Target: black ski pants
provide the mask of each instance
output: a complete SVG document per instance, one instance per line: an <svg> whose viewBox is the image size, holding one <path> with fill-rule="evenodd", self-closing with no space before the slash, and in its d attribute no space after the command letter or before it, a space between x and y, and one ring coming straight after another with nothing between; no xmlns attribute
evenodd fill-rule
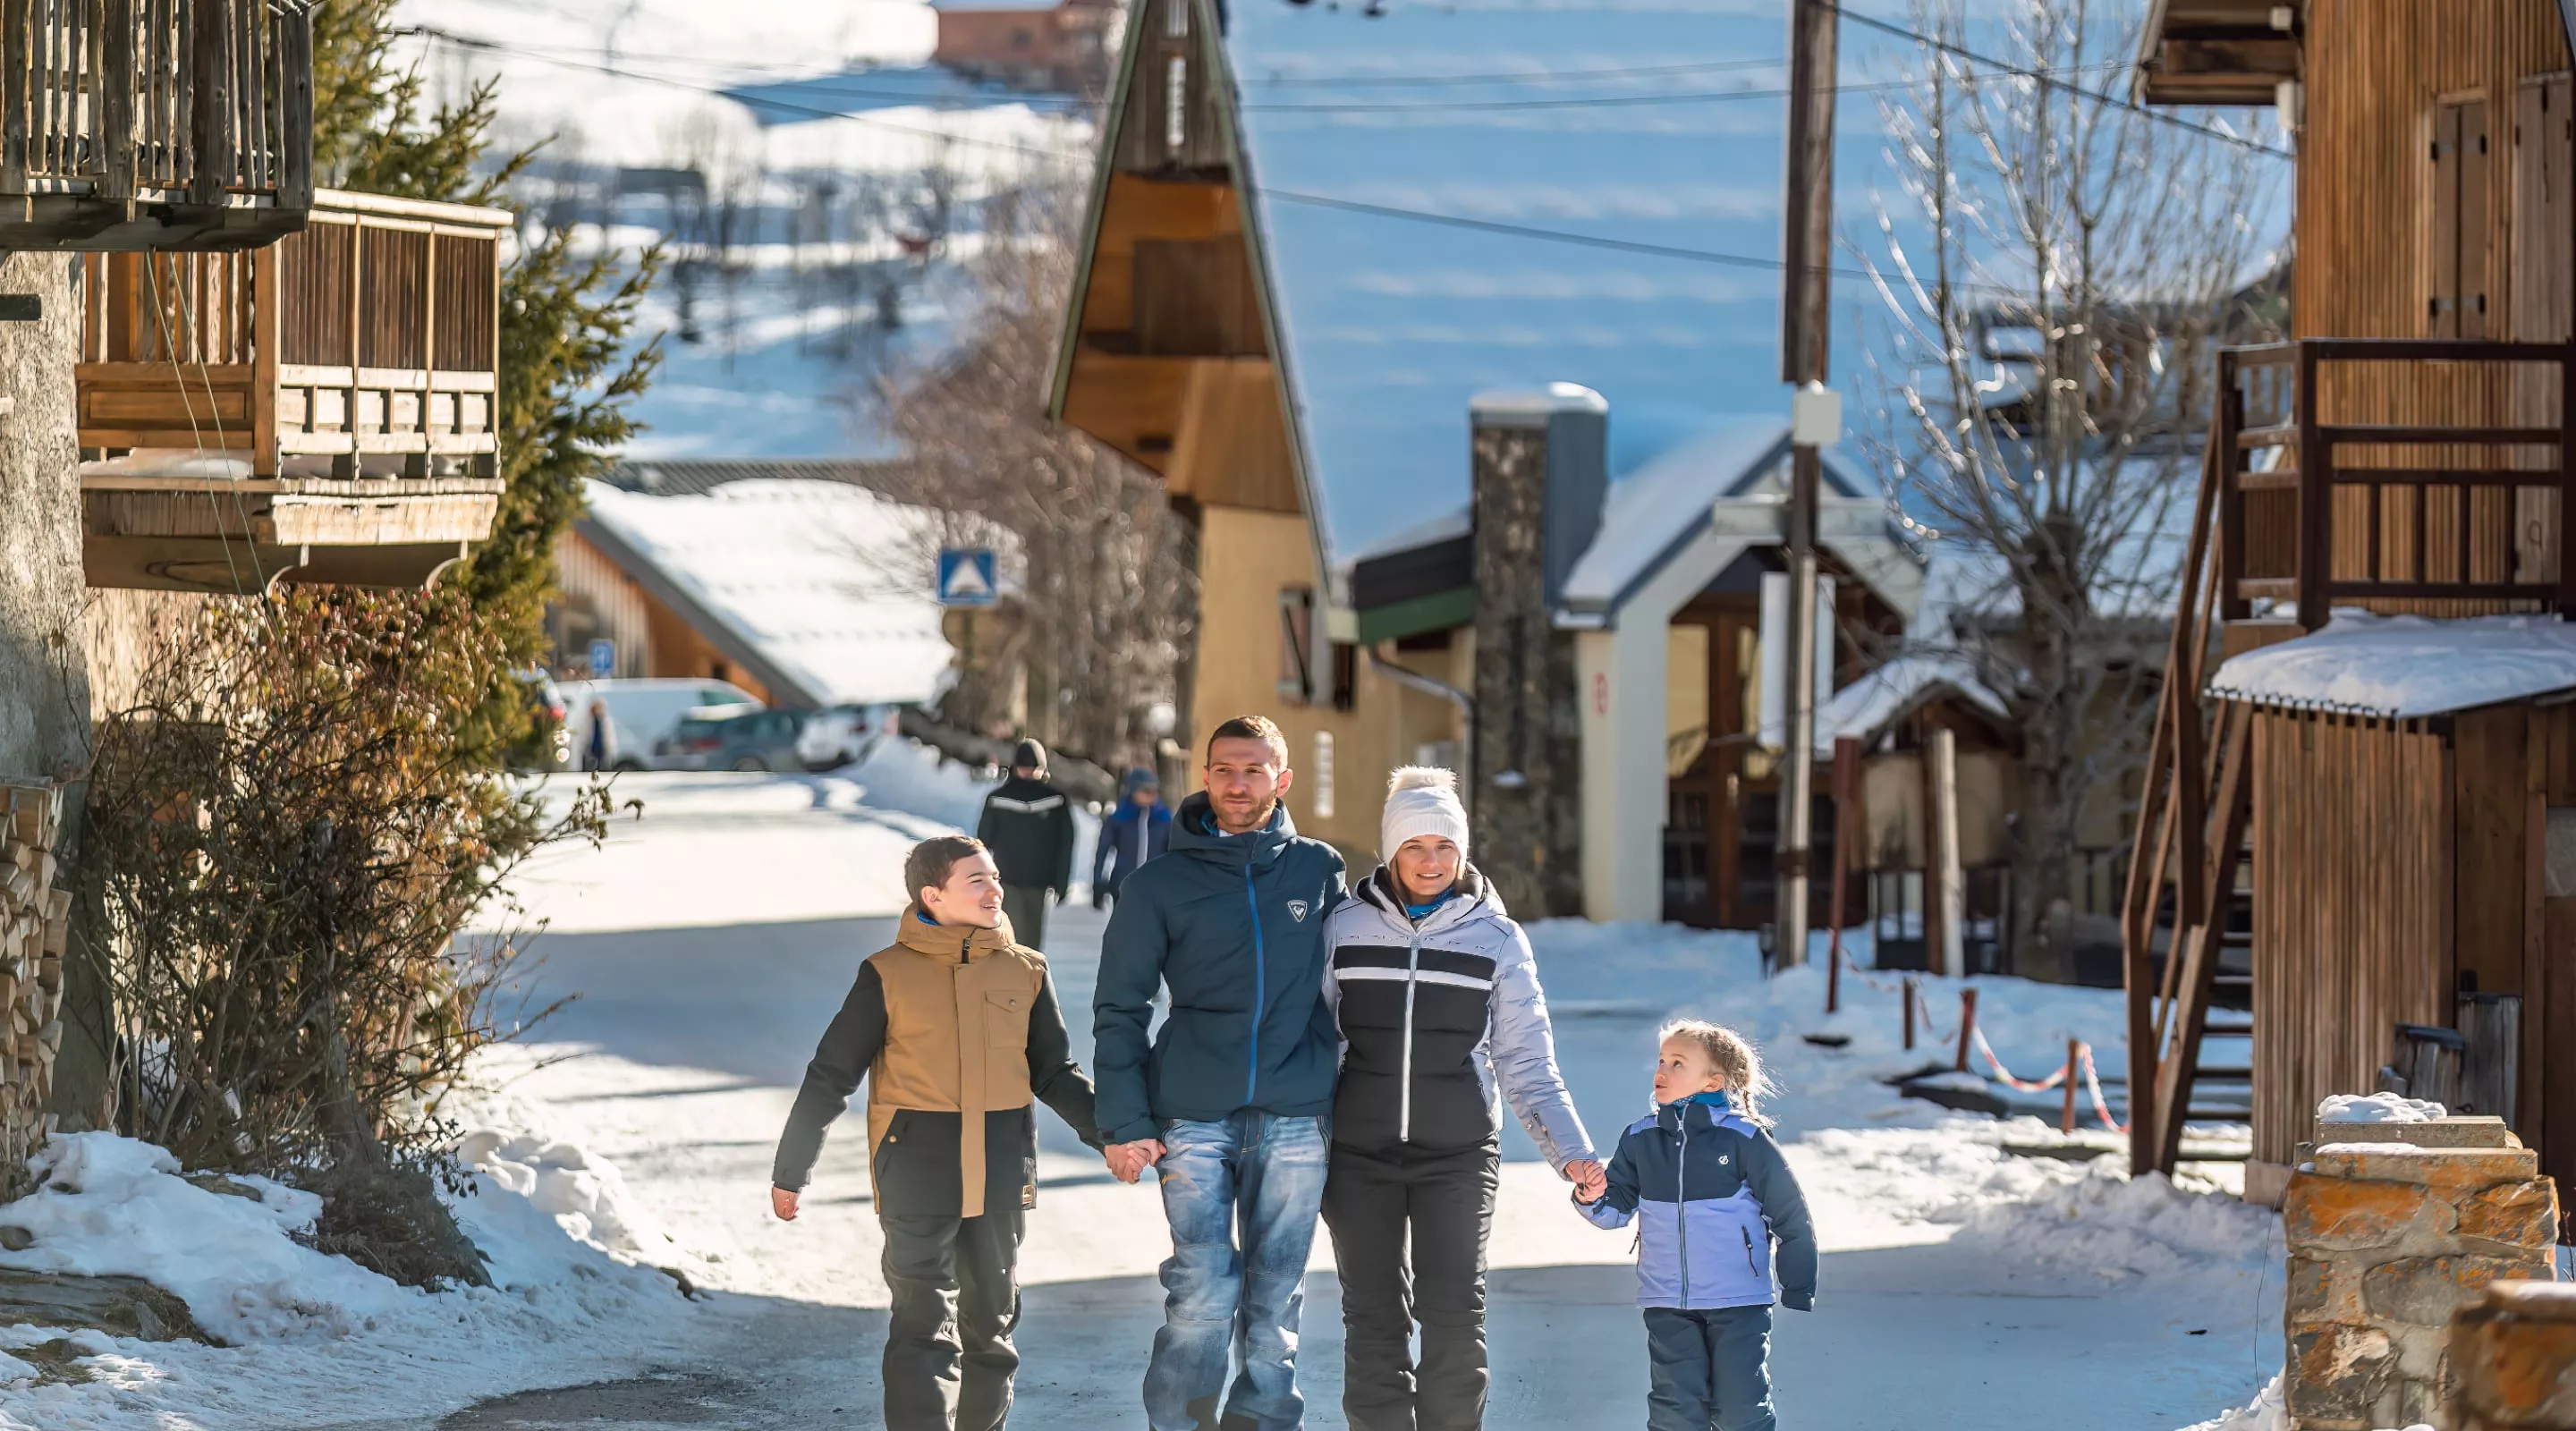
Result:
<svg viewBox="0 0 2576 1431"><path fill-rule="evenodd" d="M883 1366L884 1420L887 1431L1000 1431L1010 1410L1018 1355L1011 1339L1021 1313L1015 1267L1024 1224L1022 1209L989 1203L984 1216L879 1215L884 1234L883 1271L892 1298Z"/></svg>
<svg viewBox="0 0 2576 1431"><path fill-rule="evenodd" d="M1021 945L1043 951L1050 900L1046 889L1007 885L1004 892L1004 913L1011 923L1013 939Z"/></svg>
<svg viewBox="0 0 2576 1431"><path fill-rule="evenodd" d="M1486 1255L1499 1179L1498 1144L1490 1139L1480 1147L1444 1153L1366 1152L1336 1144L1331 1150L1321 1213L1333 1242L1342 1290L1345 1327L1345 1414L1354 1431L1471 1431L1480 1426L1490 1384L1485 1339ZM1419 1322L1422 1348L1418 1368L1411 1354L1415 1323Z"/></svg>
<svg viewBox="0 0 2576 1431"><path fill-rule="evenodd" d="M1766 1305L1704 1310L1644 1308L1650 1366L1648 1429L1655 1431L1772 1431L1776 1424L1767 1364L1773 1309Z"/></svg>

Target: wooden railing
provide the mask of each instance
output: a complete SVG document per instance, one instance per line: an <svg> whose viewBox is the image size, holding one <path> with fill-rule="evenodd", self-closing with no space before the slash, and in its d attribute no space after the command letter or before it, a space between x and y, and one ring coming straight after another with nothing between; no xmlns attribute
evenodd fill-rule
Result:
<svg viewBox="0 0 2576 1431"><path fill-rule="evenodd" d="M303 0L0 0L0 194L11 210L0 222L0 247L102 250L257 245L299 226L314 194L311 21Z"/></svg>
<svg viewBox="0 0 2576 1431"><path fill-rule="evenodd" d="M2567 345L2453 340L2312 339L2222 351L2214 441L2219 467L2218 617L2241 620L2263 599L2289 602L2306 629L2320 628L2337 601L2448 617L2540 609L2576 616L2576 503L2565 500L2570 484L2563 420L2576 380Z"/></svg>
<svg viewBox="0 0 2576 1431"><path fill-rule="evenodd" d="M507 211L325 191L316 196L310 227L258 252L137 253L88 257L82 360L76 370L81 447L108 453L141 448L247 453L255 475L275 475L283 465L324 466L344 477L375 466L423 477L442 469L489 476L494 463L499 239L511 220Z"/></svg>

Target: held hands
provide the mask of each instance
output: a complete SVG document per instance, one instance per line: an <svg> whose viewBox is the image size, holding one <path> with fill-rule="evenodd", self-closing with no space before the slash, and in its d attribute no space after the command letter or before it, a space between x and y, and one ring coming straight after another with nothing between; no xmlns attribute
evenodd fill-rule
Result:
<svg viewBox="0 0 2576 1431"><path fill-rule="evenodd" d="M1158 1140L1148 1138L1127 1143L1109 1145L1102 1151L1109 1170L1122 1182L1132 1184L1138 1182L1144 1169L1157 1163L1166 1151Z"/></svg>
<svg viewBox="0 0 2576 1431"><path fill-rule="evenodd" d="M1606 1191L1606 1168L1597 1160L1586 1159L1568 1163L1564 1173L1575 1185L1575 1196L1580 1203L1588 1204L1598 1201Z"/></svg>
<svg viewBox="0 0 2576 1431"><path fill-rule="evenodd" d="M800 1195L798 1191L773 1186L771 1192L773 1213L779 1220L793 1222L799 1215Z"/></svg>

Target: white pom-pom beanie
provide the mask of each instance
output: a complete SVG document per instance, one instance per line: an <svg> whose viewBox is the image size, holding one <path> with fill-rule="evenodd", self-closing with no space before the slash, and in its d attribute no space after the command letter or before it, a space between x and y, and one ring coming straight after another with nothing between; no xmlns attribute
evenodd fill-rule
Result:
<svg viewBox="0 0 2576 1431"><path fill-rule="evenodd" d="M1392 772L1381 820L1381 856L1389 861L1407 840L1426 835L1442 836L1454 842L1464 858L1469 848L1468 818L1456 790L1456 777L1449 769L1408 765Z"/></svg>

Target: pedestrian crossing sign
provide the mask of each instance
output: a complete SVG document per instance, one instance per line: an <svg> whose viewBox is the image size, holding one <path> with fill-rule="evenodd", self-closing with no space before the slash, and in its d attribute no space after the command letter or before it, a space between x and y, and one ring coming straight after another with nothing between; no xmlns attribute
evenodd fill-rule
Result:
<svg viewBox="0 0 2576 1431"><path fill-rule="evenodd" d="M966 607L993 605L999 596L995 576L995 555L991 549L944 549L938 555L936 597L942 605Z"/></svg>

